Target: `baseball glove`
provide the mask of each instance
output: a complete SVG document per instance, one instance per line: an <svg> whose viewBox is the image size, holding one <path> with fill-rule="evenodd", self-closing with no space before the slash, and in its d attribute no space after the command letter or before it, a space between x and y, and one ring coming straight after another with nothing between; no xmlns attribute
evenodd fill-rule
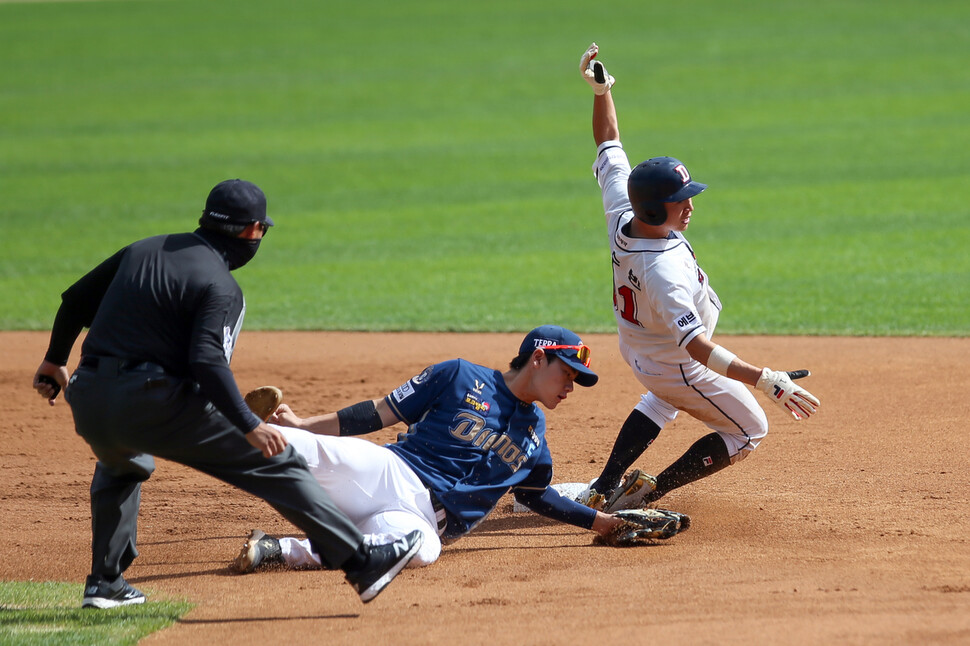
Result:
<svg viewBox="0 0 970 646"><path fill-rule="evenodd" d="M267 421L270 417L277 409L283 401L283 396L282 392L279 388L272 386L261 386L249 392L245 395L245 402L252 412L258 416L263 422Z"/></svg>
<svg viewBox="0 0 970 646"><path fill-rule="evenodd" d="M623 521L611 530L608 534L595 536L594 543L615 547L627 547L650 544L654 539L668 539L685 530L690 526L690 518L685 514L662 509L624 509L611 514Z"/></svg>

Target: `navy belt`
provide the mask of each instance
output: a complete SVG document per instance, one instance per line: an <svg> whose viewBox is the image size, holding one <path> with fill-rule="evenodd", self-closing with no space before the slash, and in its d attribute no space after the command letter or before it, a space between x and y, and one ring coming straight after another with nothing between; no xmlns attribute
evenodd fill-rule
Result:
<svg viewBox="0 0 970 646"><path fill-rule="evenodd" d="M447 527L447 514L443 505L432 490L429 488L428 490L430 498L435 514L437 522L437 532L440 537L444 533Z"/></svg>
<svg viewBox="0 0 970 646"><path fill-rule="evenodd" d="M136 360L130 360L113 357L86 356L82 358L79 364L79 368L89 369L95 371L99 374L109 374L107 375L135 372L165 374L165 369L160 365L152 362Z"/></svg>

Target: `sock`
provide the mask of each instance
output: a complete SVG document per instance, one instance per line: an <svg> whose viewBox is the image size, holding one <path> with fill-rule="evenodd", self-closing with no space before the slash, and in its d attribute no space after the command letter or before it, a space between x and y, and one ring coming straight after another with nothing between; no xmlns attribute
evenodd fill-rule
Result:
<svg viewBox="0 0 970 646"><path fill-rule="evenodd" d="M618 486L625 472L659 435L660 427L639 410L633 409L624 423L616 439L610 456L601 474L591 487L598 492L606 493Z"/></svg>
<svg viewBox="0 0 970 646"><path fill-rule="evenodd" d="M730 459L727 447L719 434L711 433L699 439L676 461L665 469L657 478L657 489L645 500L650 501L657 500L670 491L692 482L708 476L730 465Z"/></svg>

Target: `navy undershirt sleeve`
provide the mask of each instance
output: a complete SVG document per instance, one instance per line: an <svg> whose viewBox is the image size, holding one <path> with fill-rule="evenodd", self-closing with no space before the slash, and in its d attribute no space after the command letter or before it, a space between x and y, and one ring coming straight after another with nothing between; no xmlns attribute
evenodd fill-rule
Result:
<svg viewBox="0 0 970 646"><path fill-rule="evenodd" d="M563 497L553 487L547 487L544 491L528 490L529 489L515 490L515 496L516 500L538 514L558 521L585 528L590 530L596 517L596 511L571 499Z"/></svg>

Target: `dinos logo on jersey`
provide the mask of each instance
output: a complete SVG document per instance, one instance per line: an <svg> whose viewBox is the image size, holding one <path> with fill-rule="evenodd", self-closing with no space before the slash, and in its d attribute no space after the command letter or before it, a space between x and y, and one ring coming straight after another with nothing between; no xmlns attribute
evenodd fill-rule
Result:
<svg viewBox="0 0 970 646"><path fill-rule="evenodd" d="M501 459L510 469L514 474L528 460L531 450L516 445L514 440L506 433L495 431L486 427L486 420L472 411L461 411L455 416L453 425L449 429L451 435L457 439L479 448L483 451L491 451Z"/></svg>

